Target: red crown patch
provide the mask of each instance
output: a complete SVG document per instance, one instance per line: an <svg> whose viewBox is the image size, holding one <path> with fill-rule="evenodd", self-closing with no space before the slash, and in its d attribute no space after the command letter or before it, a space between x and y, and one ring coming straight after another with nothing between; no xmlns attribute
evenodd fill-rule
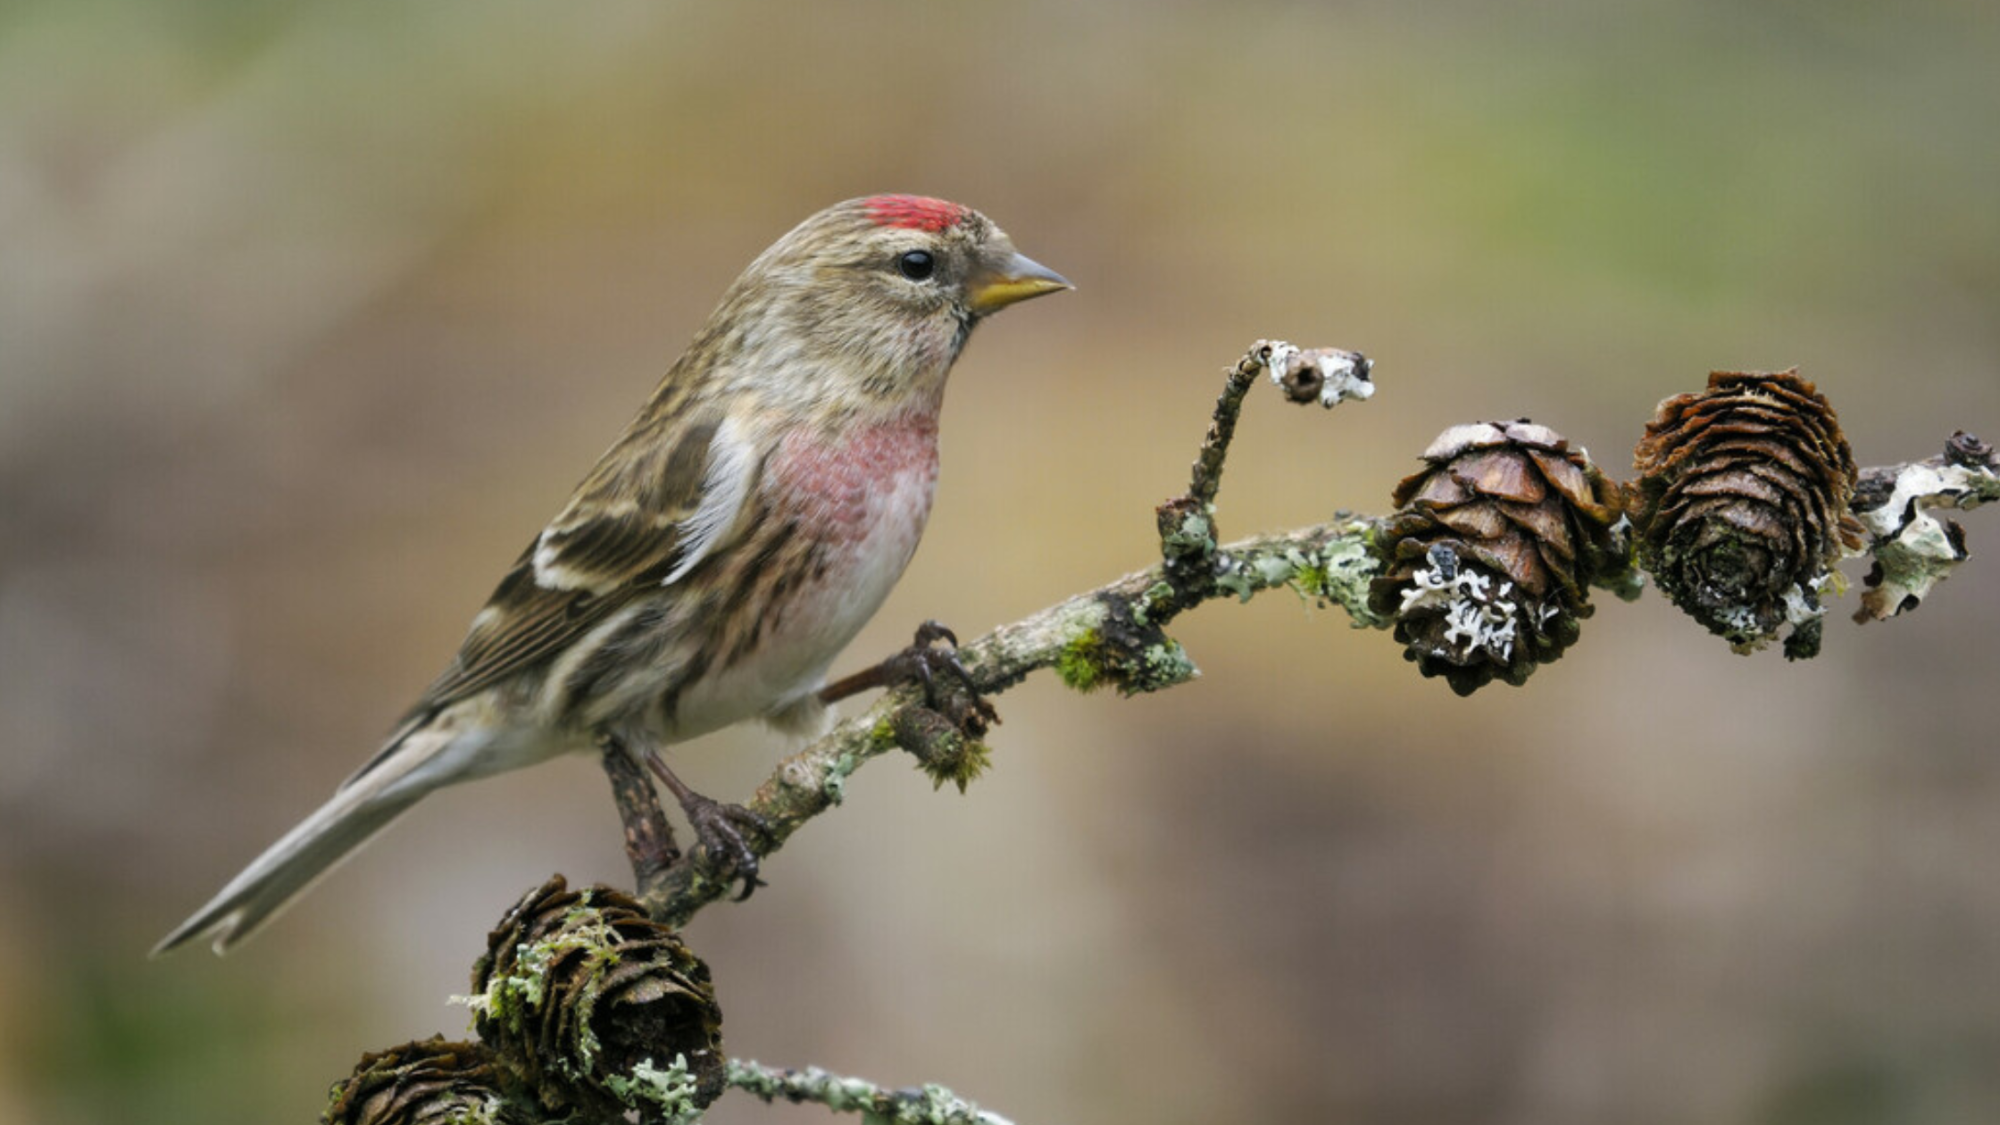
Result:
<svg viewBox="0 0 2000 1125"><path fill-rule="evenodd" d="M964 218L967 210L958 204L935 198L907 195L879 195L866 200L867 214L877 225L937 233L956 224Z"/></svg>

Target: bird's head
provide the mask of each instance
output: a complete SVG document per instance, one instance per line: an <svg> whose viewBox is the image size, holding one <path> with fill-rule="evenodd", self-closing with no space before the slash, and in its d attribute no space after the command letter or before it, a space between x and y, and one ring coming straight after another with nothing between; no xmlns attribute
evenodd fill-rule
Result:
<svg viewBox="0 0 2000 1125"><path fill-rule="evenodd" d="M1004 231L976 210L938 199L906 195L879 195L841 202L810 217L762 254L733 286L716 317L746 330L745 349L766 353L762 360L825 382L825 392L860 391L877 400L939 395L945 376L974 325L998 309L1034 297L1072 287L1065 278L1018 252Z"/></svg>

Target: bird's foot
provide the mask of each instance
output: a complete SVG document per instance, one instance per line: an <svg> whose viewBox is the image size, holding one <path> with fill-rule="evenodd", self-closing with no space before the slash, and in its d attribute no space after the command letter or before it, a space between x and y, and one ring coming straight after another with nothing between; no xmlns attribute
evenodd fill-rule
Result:
<svg viewBox="0 0 2000 1125"><path fill-rule="evenodd" d="M917 630L911 645L888 662L906 670L903 675L924 685L928 706L941 714L967 737L978 739L1001 720L997 710L979 690L958 656L956 635L949 628L934 620L926 620ZM938 647L940 640L946 647Z"/></svg>
<svg viewBox="0 0 2000 1125"><path fill-rule="evenodd" d="M927 707L943 716L959 733L976 740L1001 721L996 709L979 691L957 655L957 639L952 630L937 621L927 620L918 627L911 645L878 664L830 685L819 694L823 702L831 703L870 688L915 682L924 688Z"/></svg>
<svg viewBox="0 0 2000 1125"><path fill-rule="evenodd" d="M746 900L757 887L768 885L759 876L759 856L746 838L745 833L768 838L769 823L762 816L743 806L721 802L693 793L682 805L708 861L729 881L741 879L742 887L734 901Z"/></svg>
<svg viewBox="0 0 2000 1125"><path fill-rule="evenodd" d="M767 840L771 837L771 826L761 815L743 806L721 802L697 793L683 783L656 754L648 753L647 764L675 796L695 833L699 848L708 865L726 882L742 881L742 888L735 901L747 900L757 887L767 885L759 876L759 856L751 842L752 837Z"/></svg>

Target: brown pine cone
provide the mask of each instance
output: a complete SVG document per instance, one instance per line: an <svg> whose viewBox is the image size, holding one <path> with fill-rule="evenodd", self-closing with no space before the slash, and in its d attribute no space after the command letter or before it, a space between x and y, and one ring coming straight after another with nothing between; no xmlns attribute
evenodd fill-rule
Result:
<svg viewBox="0 0 2000 1125"><path fill-rule="evenodd" d="M649 919L638 902L619 891L599 886L571 892L559 875L525 897L489 936L489 950L474 967L472 1003L478 1034L525 1078L547 1110L615 1119L634 1109L644 1123L679 1119L714 1100L723 1089L725 1060L721 1052L720 1017L707 967L685 947L671 929Z"/></svg>
<svg viewBox="0 0 2000 1125"><path fill-rule="evenodd" d="M1444 676L1456 692L1464 696L1496 678L1518 686L1541 664L1558 658L1580 633L1580 619L1589 615L1588 586L1613 582L1630 571L1629 554L1611 528L1620 515L1619 489L1555 431L1524 420L1460 425L1446 431L1422 454L1429 467L1403 481L1392 494L1397 510L1380 540L1386 571L1371 583L1370 608L1396 620L1395 635L1425 676Z"/></svg>
<svg viewBox="0 0 2000 1125"><path fill-rule="evenodd" d="M1784 653L1793 660L1818 654L1824 610L1820 596L1838 581L1831 564L1861 544L1861 529L1849 510L1858 472L1831 404L1793 369L1781 372L1713 372L1706 390L1663 400L1634 453L1640 476L1629 496L1640 562L1674 603L1743 653L1762 648L1789 624Z"/></svg>
<svg viewBox="0 0 2000 1125"><path fill-rule="evenodd" d="M351 1076L332 1086L322 1125L526 1125L534 1118L505 1098L503 1076L487 1048L479 1044L445 1041L441 1036L364 1055Z"/></svg>

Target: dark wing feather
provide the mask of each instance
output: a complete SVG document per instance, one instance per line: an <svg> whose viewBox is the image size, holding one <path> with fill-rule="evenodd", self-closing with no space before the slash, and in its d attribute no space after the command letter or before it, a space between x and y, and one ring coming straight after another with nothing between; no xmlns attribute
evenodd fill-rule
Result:
<svg viewBox="0 0 2000 1125"><path fill-rule="evenodd" d="M614 588L652 568L667 564L680 555L682 513L625 511L583 515L581 522L549 527L525 556L532 572L538 562L553 574L560 573L582 589Z"/></svg>
<svg viewBox="0 0 2000 1125"><path fill-rule="evenodd" d="M435 710L474 694L541 662L584 634L625 603L640 587L635 583L601 594L580 590L545 587L536 582L532 558L537 547L532 544L500 584L467 635L448 670L428 689L418 709Z"/></svg>
<svg viewBox="0 0 2000 1125"><path fill-rule="evenodd" d="M694 519L704 509L705 485L714 485L708 462L721 417L706 417L676 428L671 410L649 412L608 451L555 520L522 554L479 614L450 667L433 683L411 715L435 711L547 662L647 589L658 589L689 552L714 546L689 535L691 521L715 537L730 520ZM747 461L742 471L754 473L758 465Z"/></svg>

